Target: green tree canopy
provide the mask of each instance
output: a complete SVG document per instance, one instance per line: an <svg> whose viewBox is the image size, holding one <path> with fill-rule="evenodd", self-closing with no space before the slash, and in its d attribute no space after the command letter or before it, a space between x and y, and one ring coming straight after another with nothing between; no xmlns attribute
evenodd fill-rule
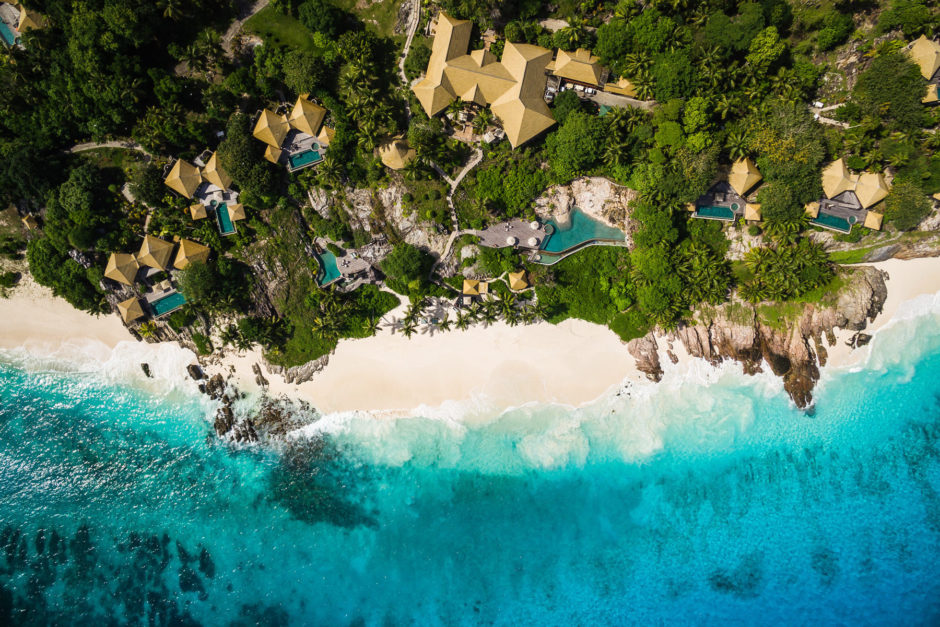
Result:
<svg viewBox="0 0 940 627"><path fill-rule="evenodd" d="M852 92L852 99L858 106L863 114L883 121L890 129L910 131L920 128L924 122L924 109L921 101L925 93L925 84L918 67L909 57L898 52L881 55L874 59L868 69L861 73Z"/></svg>

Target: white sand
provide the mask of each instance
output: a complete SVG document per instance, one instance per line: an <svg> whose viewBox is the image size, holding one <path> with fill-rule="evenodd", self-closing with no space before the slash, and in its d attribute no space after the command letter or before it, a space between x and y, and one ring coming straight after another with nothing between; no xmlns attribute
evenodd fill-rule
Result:
<svg viewBox="0 0 940 627"><path fill-rule="evenodd" d="M921 258L909 260L892 259L887 261L864 265L871 265L888 273L887 287L888 294L881 313L863 332L869 334L875 334L896 316L904 303L922 295L935 294L940 293L940 258ZM836 345L828 349L828 358L827 366L835 368L853 367L861 365L867 356L868 351L853 349L845 343L857 332L848 330L836 330Z"/></svg>
<svg viewBox="0 0 940 627"><path fill-rule="evenodd" d="M608 328L575 319L556 325L545 324L511 327L501 323L486 328L479 326L467 330L415 336L409 340L384 329L374 338L342 341L327 367L310 381L299 385L286 384L281 376L264 373L271 394L305 399L323 412L363 411L400 413L420 406L435 407L451 401L479 401L495 409L535 402L554 402L576 406L588 403L627 381L646 381L625 346ZM140 361L150 360L161 347L137 345L116 314L95 317L79 311L28 279L6 299L0 299L0 348L24 348L33 354L54 355L77 351L106 363L114 353L140 352ZM889 272L888 297L882 313L866 332L875 332L886 324L904 302L923 294L940 293L940 258L905 261L893 260L873 265ZM248 392L258 388L251 365L262 363L258 351L237 354L232 351L217 364L206 371L234 375L237 385ZM837 332L838 343L828 351L830 367L858 366L868 351L849 349L844 343L852 332ZM178 348L167 362L182 371L191 353ZM678 344L675 348L682 368L691 360Z"/></svg>
<svg viewBox="0 0 940 627"><path fill-rule="evenodd" d="M38 285L27 275L19 285L13 289L7 298L0 298L0 348L25 348L28 352L45 355L71 350L108 352L123 341L135 341L133 337L115 314L106 314L97 317L76 309L63 299L53 296L51 289Z"/></svg>
<svg viewBox="0 0 940 627"><path fill-rule="evenodd" d="M357 410L372 411L408 410L422 405L438 406L448 401L476 400L504 408L531 402L555 402L578 406L596 399L626 379L645 380L624 344L608 328L578 320L569 320L555 326L544 323L512 327L501 322L486 328L479 326L467 330L414 336L410 339L384 331L372 338L340 342L327 367L310 381L299 385L287 385L280 376L266 375L270 385L269 393L300 397L326 413ZM224 359L225 366L235 366L240 387L251 390L256 387L250 365L261 360L256 352Z"/></svg>

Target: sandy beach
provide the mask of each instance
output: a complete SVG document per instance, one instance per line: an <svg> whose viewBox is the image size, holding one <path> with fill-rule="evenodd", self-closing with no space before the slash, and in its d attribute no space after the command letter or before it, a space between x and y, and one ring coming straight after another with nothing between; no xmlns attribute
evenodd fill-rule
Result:
<svg viewBox="0 0 940 627"><path fill-rule="evenodd" d="M135 340L116 314L106 314L94 316L74 308L63 299L54 296L51 289L37 284L29 276L25 276L8 298L0 298L0 349L24 348L31 353L45 355L70 350L94 350L105 354L122 342Z"/></svg>
<svg viewBox="0 0 940 627"><path fill-rule="evenodd" d="M624 344L608 328L578 320L568 320L558 325L540 324L512 327L502 324L407 338L384 329L374 338L342 341L325 369L308 382L297 385L287 384L281 376L265 373L269 394L304 399L325 413L356 411L401 413L419 407L437 407L450 401L477 402L494 409L534 402L553 402L576 406L591 402L624 383L646 381ZM115 354L139 353L141 362L156 354L159 346L139 346L114 314L97 317L76 310L27 278L7 299L0 299L0 348L21 348L38 355L63 354L78 351L106 363ZM940 293L940 257L905 261L895 259L873 265L889 273L888 297L882 314L869 326L868 333L878 332L899 310L901 304L920 295ZM250 392L260 390L251 366L262 363L258 350L240 353L231 350L217 364L206 367L207 372L231 375L240 389ZM836 368L860 365L868 351L851 349L844 343L854 332L838 331L836 345L830 348L828 366ZM691 359L676 345L680 370ZM176 355L172 362L185 361L186 355Z"/></svg>

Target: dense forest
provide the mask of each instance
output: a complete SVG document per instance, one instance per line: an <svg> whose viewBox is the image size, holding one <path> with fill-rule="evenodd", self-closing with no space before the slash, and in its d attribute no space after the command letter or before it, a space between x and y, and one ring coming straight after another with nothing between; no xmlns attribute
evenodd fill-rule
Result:
<svg viewBox="0 0 940 627"><path fill-rule="evenodd" d="M380 266L387 287L420 304L427 296L449 296L460 277L429 275L434 261L427 251L402 243L401 233L379 215L366 232L335 202L328 218L309 209L306 192L319 189L339 199L349 190L403 186L403 205L428 229L445 233L453 228L437 168L452 175L466 162L472 147L447 136L450 122L463 108L456 102L443 117L428 118L398 75L397 60L405 38L395 26L398 2L370 8L367 16L351 2L275 0L243 26L264 43L252 46L225 34L244 7L227 0L32 0L28 6L45 17L46 27L23 33L23 45L0 54L0 202L43 218L41 233L31 235L26 253L33 277L84 310L108 311L101 275L108 253L136 248L147 224L148 232L195 239L215 250L215 261L181 273L179 281L191 304L169 320L176 329L224 317L223 340L242 347L261 342L273 361L293 366L330 351L341 337L369 335L397 298L370 285L345 295L315 287L316 263L305 254L305 236L321 236L342 247L359 248L381 233L395 248ZM484 158L453 196L460 228L479 228L509 217L534 217L534 201L548 186L588 175L604 176L639 192L631 207L634 248L588 249L553 266L536 265L511 252L482 251L462 263L492 275L525 267L533 280L541 314L553 322L574 316L609 325L626 340L655 326L671 328L702 304L724 303L733 293L752 303L816 298L836 279L837 266L817 241L802 207L821 196L820 169L841 156L854 171L889 172L894 184L882 210L892 231L912 231L931 210L930 195L940 192L940 108L922 105L927 83L902 47L920 34L937 35L940 9L927 0L760 2L653 0L647 2L448 0L421 8L421 27L404 65L410 79L422 74L430 54L430 40L421 33L438 8L475 23L471 48L481 48L487 32L497 56L506 40L562 49L587 48L611 71L611 80L626 77L654 108L613 108L601 116L595 106L566 91L551 104L557 127L517 151L504 142L483 145ZM336 133L323 163L293 175L261 158L264 145L251 137L250 115L262 107L292 101L305 92L324 104ZM223 239L208 221L192 222L183 211L189 203L164 186L162 166L173 157L192 158L207 148L216 149L250 215L236 235ZM748 227L689 219L685 207L707 190L729 163L744 156L754 159L765 180L759 195L764 222ZM274 320L253 315L250 296L258 280L250 265L259 259L288 270L289 283ZM388 172L374 154L383 139L404 133L417 155L400 174ZM742 260L728 260L728 229L745 228L762 242ZM819 125L807 105L818 99L843 105L828 114L849 127ZM67 151L77 143L135 141L143 150ZM837 62L847 49L861 54L851 82ZM473 121L480 131L500 122L486 109ZM861 243L867 234L858 226L841 240ZM539 22L550 17L568 24L552 32Z"/></svg>

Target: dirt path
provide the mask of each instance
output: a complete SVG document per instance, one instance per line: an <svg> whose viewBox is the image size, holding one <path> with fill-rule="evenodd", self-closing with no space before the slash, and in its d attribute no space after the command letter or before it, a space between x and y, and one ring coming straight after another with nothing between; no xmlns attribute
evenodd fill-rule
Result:
<svg viewBox="0 0 940 627"><path fill-rule="evenodd" d="M151 156L149 152L144 149L140 144L131 140L124 140L125 141L93 142L88 142L74 145L64 151L68 153L77 153L96 149L109 148L135 150Z"/></svg>
<svg viewBox="0 0 940 627"><path fill-rule="evenodd" d="M240 31L243 24L254 15L263 9L269 4L269 0L257 0L250 8L248 13L233 22L224 34L222 38L221 44L226 54L230 56L232 55L231 43Z"/></svg>

